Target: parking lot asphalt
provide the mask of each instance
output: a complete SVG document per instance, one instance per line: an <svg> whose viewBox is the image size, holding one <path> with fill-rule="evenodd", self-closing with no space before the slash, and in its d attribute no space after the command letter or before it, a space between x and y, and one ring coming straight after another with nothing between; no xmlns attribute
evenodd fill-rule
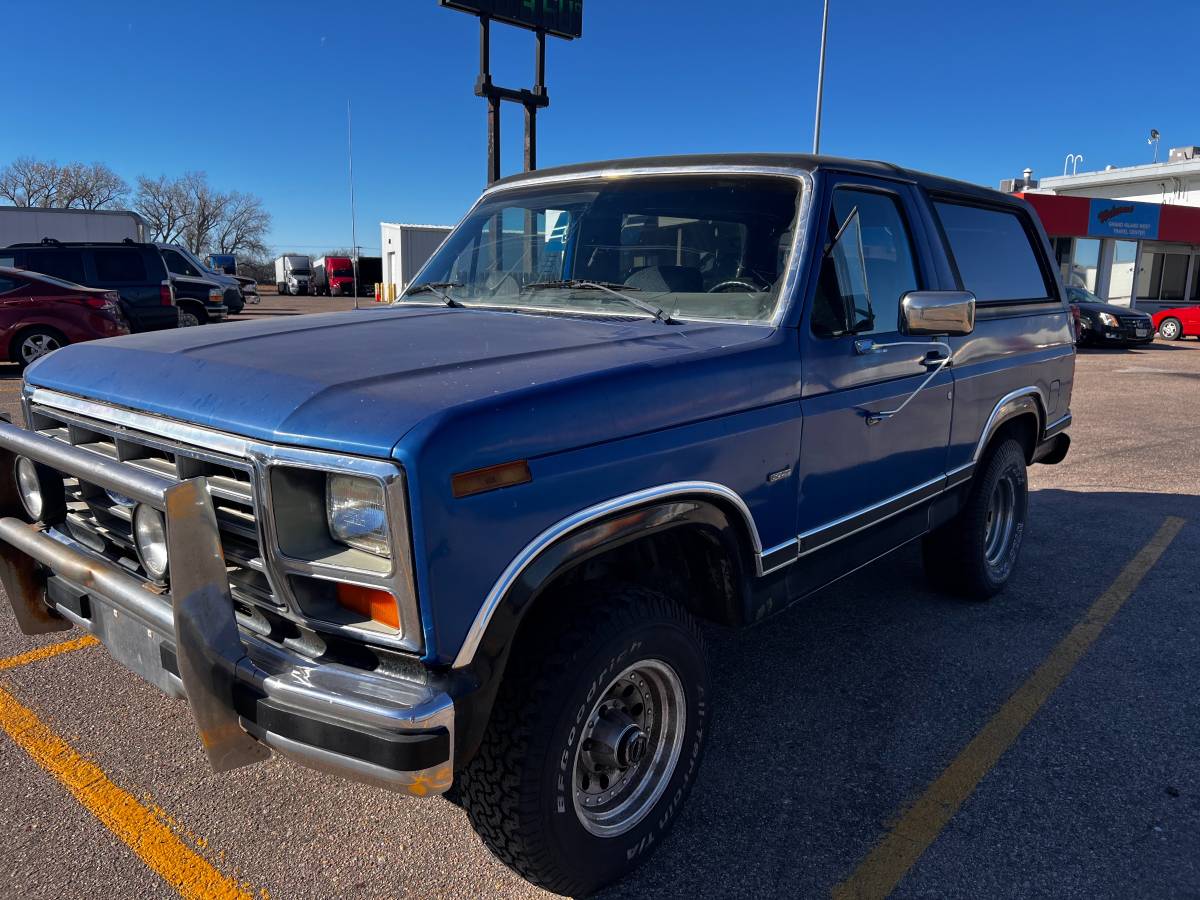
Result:
<svg viewBox="0 0 1200 900"><path fill-rule="evenodd" d="M1083 353L1078 360L1071 453L1061 466L1033 468L1029 530L1015 581L989 604L961 603L936 594L924 582L917 548L903 549L784 612L765 627L709 634L715 710L707 755L688 806L659 852L608 897L875 897L1160 897L1200 895L1200 600L1195 561L1200 554L1200 400L1200 341ZM471 832L464 813L446 801L402 798L327 777L279 758L220 776L210 774L185 704L164 698L91 645L0 667L0 897L211 896L293 898L544 896L495 861ZM0 603L0 661L80 637L77 631L29 639L19 634L7 605ZM347 299L269 297L238 319L348 307ZM20 379L15 367L0 367L0 407L16 414Z"/></svg>

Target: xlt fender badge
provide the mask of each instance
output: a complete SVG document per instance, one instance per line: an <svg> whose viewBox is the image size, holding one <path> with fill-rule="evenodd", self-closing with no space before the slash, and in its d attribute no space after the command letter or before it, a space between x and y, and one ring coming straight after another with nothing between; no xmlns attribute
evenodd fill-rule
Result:
<svg viewBox="0 0 1200 900"><path fill-rule="evenodd" d="M767 484L773 484L789 477L792 472L792 467L789 466L785 468L768 474L767 479Z"/></svg>

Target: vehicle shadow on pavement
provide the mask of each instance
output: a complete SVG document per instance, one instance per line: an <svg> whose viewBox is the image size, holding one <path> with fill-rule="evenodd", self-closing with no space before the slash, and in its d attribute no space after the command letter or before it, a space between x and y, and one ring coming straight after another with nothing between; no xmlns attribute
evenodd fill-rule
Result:
<svg viewBox="0 0 1200 900"><path fill-rule="evenodd" d="M933 592L924 579L919 544L910 545L792 607L766 624L737 633L709 630L713 696L710 741L697 783L676 827L653 859L603 897L822 897L849 875L889 828L1056 646L1170 515L1200 523L1200 496L1049 490L1031 492L1029 523L1017 572L1004 594L989 602L966 602ZM913 871L937 870L929 881L903 882L899 894L942 896L1026 896L1037 893L1131 896L1156 883L1163 891L1186 890L1187 875L1163 882L1164 871L1183 871L1200 835L1195 815L1165 854L1147 853L1144 841L1110 829L1138 800L1118 796L1128 784L1156 799L1167 797L1150 772L1174 767L1179 782L1200 784L1200 762L1184 727L1147 737L1142 758L1114 759L1105 719L1098 747L1068 743L1047 751L1058 768L1050 784L1040 742L1062 738L1045 721L1062 709L1103 721L1113 700L1107 687L1081 702L1071 699L1069 676L997 767L1028 767L1030 781L996 799L980 797L986 779ZM1200 529L1186 526L1107 631L1169 623L1168 634L1200 632L1200 595L1188 561L1200 550ZM1173 704L1199 705L1194 663L1182 642L1178 660L1155 660L1179 673L1167 690ZM1080 664L1127 667L1100 639ZM1082 855L1089 859L1082 882L1065 889L1064 860ZM1140 654L1167 652L1168 638L1149 633ZM941 869L937 853L947 843L965 843ZM1118 726L1136 735L1153 731L1128 720ZM1091 778L1115 778L1116 786L1089 788Z"/></svg>

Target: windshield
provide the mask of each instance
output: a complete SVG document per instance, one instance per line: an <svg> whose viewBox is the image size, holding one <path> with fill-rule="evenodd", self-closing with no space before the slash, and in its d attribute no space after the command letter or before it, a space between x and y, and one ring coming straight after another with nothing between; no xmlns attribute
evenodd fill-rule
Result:
<svg viewBox="0 0 1200 900"><path fill-rule="evenodd" d="M1090 303L1103 304L1107 302L1085 289L1077 287L1070 287L1067 289L1069 302L1076 303Z"/></svg>
<svg viewBox="0 0 1200 900"><path fill-rule="evenodd" d="M438 302L437 295L421 287L432 284L455 301L468 305L634 316L648 315L612 292L617 290L662 311L667 318L770 322L777 304L794 232L800 189L795 180L760 176L670 176L596 180L502 192L484 201L450 236L401 300L411 302Z"/></svg>
<svg viewBox="0 0 1200 900"><path fill-rule="evenodd" d="M335 268L330 271L330 276L335 277L342 277L353 278L353 272L352 268L344 267L338 267L340 268Z"/></svg>
<svg viewBox="0 0 1200 900"><path fill-rule="evenodd" d="M290 268L290 274L294 276L308 276L311 274L311 270L308 268Z"/></svg>

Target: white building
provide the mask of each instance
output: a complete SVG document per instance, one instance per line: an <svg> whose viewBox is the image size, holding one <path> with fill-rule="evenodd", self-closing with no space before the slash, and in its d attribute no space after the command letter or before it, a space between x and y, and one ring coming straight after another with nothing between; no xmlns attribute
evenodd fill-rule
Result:
<svg viewBox="0 0 1200 900"><path fill-rule="evenodd" d="M1200 147L1173 148L1164 162L1043 178L1035 182L1027 169L1025 178L1003 183L1002 188L1017 192L1036 208L1052 241L1065 283L1085 288L1110 302L1153 310L1200 302Z"/></svg>
<svg viewBox="0 0 1200 900"><path fill-rule="evenodd" d="M449 226L421 225L381 222L382 277L388 291L394 290L398 294L408 286L424 264L438 248L453 228Z"/></svg>

